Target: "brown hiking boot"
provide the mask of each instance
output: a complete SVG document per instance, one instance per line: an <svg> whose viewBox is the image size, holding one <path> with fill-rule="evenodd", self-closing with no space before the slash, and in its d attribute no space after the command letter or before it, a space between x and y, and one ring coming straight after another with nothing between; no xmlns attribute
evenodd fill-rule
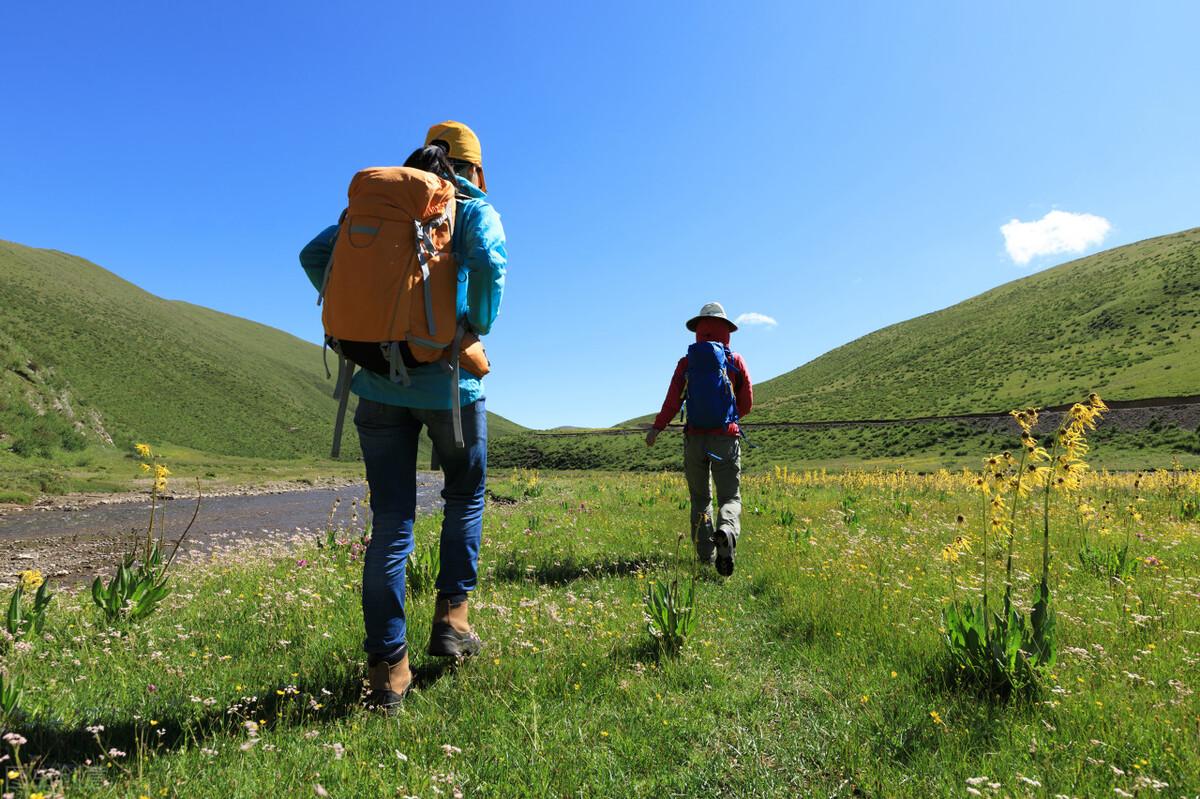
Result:
<svg viewBox="0 0 1200 799"><path fill-rule="evenodd" d="M428 654L434 656L464 658L478 653L482 647L482 641L472 630L468 621L468 601L464 599L453 607L447 599L438 598L436 602Z"/></svg>
<svg viewBox="0 0 1200 799"><path fill-rule="evenodd" d="M412 678L407 650L399 659L392 663L385 659L372 656L368 658L368 680L370 691L365 702L368 708L377 709L393 713L401 704L404 698L411 688Z"/></svg>

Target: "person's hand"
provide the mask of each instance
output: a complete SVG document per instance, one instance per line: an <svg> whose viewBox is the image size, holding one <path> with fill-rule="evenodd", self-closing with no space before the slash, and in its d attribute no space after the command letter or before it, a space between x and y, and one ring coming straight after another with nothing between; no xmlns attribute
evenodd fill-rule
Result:
<svg viewBox="0 0 1200 799"><path fill-rule="evenodd" d="M652 428L647 432L646 439L646 446L653 446L660 432L658 429Z"/></svg>

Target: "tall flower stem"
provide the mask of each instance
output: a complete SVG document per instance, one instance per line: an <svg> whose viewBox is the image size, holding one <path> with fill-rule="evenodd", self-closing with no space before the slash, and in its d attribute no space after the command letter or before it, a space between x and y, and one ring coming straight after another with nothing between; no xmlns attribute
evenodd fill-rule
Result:
<svg viewBox="0 0 1200 799"><path fill-rule="evenodd" d="M982 611L984 630L984 639L988 641L988 628L989 624L988 615L988 529L990 525L990 521L988 512L989 500L985 485L982 503L982 537L983 581Z"/></svg>
<svg viewBox="0 0 1200 799"><path fill-rule="evenodd" d="M1017 509L1019 503L1026 462L1028 458L1028 450L1024 448L1016 474L1008 532L1005 591L1004 600L1004 615L1006 619L1009 617L1011 606L1012 574L1014 541Z"/></svg>
<svg viewBox="0 0 1200 799"><path fill-rule="evenodd" d="M1054 477L1053 468L1046 472L1046 479L1043 502L1043 540L1042 563L1042 573L1041 577L1043 586L1048 585L1049 562L1049 540L1050 532L1049 517L1050 499ZM1050 454L1050 463L1053 464L1058 451L1060 435L1056 435L1054 444Z"/></svg>

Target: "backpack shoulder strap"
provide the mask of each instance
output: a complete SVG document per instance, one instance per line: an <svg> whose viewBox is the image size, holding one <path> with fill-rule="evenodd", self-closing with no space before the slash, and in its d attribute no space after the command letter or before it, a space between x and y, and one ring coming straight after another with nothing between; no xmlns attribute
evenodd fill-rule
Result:
<svg viewBox="0 0 1200 799"><path fill-rule="evenodd" d="M317 305L321 306L324 300L333 266L334 251L336 247L337 238L347 214L348 208L343 210L339 217L337 225L338 230L334 234L330 242L330 250L328 259L325 268L320 289L318 294Z"/></svg>

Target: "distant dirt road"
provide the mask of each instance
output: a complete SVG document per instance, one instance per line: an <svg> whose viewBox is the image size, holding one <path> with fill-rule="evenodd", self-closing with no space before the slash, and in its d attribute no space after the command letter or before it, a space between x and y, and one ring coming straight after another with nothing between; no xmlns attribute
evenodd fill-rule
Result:
<svg viewBox="0 0 1200 799"><path fill-rule="evenodd" d="M1173 422L1185 428L1194 428L1200 424L1200 394L1175 397L1162 397L1120 401L1105 401L1110 408L1103 423L1123 429L1141 429L1154 417L1164 422ZM947 422L964 422L979 426L992 427L1014 425L1007 411L986 412L886 419L817 420L805 421L762 422L746 421L742 426L748 431L759 429L819 429L841 427L863 427L920 424ZM649 425L627 428L605 428L593 430L541 431L535 434L549 436L614 435L643 434ZM1041 408L1043 428L1056 425L1059 416L1071 406L1067 404ZM682 424L671 424L668 429L682 429Z"/></svg>

